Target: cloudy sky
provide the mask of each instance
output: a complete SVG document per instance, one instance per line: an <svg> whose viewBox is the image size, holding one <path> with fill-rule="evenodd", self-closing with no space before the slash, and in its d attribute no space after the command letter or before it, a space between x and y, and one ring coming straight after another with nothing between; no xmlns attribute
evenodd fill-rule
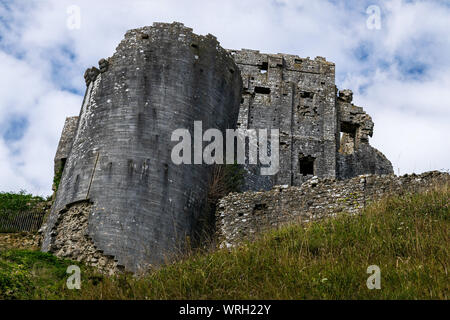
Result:
<svg viewBox="0 0 450 320"><path fill-rule="evenodd" d="M269 53L288 53L311 58L322 56L336 63L336 81L339 89L350 88L354 93L354 103L365 108L375 121L375 129L371 144L378 148L392 161L396 174L450 169L450 1L381 1L239 0L170 1L166 0L131 1L71 0L0 0L0 191L17 191L23 189L36 194L50 195L53 172L53 159L65 117L78 115L85 89L83 74L86 68L97 65L98 59L111 56L126 30L158 22L182 22L200 34L213 33L225 48L236 49L247 48Z"/></svg>

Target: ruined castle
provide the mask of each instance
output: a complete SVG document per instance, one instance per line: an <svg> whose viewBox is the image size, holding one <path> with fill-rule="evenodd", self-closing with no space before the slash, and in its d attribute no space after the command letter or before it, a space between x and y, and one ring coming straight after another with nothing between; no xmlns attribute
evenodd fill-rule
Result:
<svg viewBox="0 0 450 320"><path fill-rule="evenodd" d="M338 91L335 84L335 65L320 57L312 59L285 54L265 54L252 50L224 50L213 35L199 36L180 23L156 23L151 26L128 31L112 57L99 60L99 66L88 69L85 74L87 88L79 116L67 118L55 157L55 176L59 182L53 206L45 227L42 249L63 256L93 264L105 269L125 269L134 272L163 263L180 250L201 225L199 221L204 208L211 170L209 165L177 165L171 162L171 133L178 128L193 128L194 121L202 121L203 127L219 129L280 129L280 170L275 176L260 176L256 165L246 165L244 190L269 190L277 185L299 186L313 177L341 180L364 174L393 174L390 160L368 144L375 124L362 108L352 104L352 91L346 90Z"/></svg>

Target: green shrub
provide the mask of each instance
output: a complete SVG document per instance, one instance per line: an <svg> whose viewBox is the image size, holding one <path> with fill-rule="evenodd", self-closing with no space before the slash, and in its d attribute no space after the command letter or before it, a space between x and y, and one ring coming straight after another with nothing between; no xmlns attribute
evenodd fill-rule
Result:
<svg viewBox="0 0 450 320"><path fill-rule="evenodd" d="M63 170L63 168L60 168L55 174L53 180L53 184L54 192L56 193L59 187L59 185L61 181Z"/></svg>
<svg viewBox="0 0 450 320"><path fill-rule="evenodd" d="M26 211L32 209L40 202L46 201L41 197L29 194L22 190L18 193L8 192L0 192L0 214L4 214L6 213Z"/></svg>

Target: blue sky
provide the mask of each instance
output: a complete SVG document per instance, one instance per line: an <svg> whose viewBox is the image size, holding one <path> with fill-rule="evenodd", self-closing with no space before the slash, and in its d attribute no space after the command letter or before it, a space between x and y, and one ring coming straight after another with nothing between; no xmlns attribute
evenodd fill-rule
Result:
<svg viewBox="0 0 450 320"><path fill-rule="evenodd" d="M450 169L450 32L450 1L331 1L276 0L222 1L209 0L201 1L128 1L0 0L0 191L16 191L23 189L41 195L50 195L53 172L53 159L65 117L78 115L85 88L83 73L86 68L97 65L98 60L112 55L126 30L158 22L180 21L200 34L213 33L225 48L236 49L247 48L269 53L288 53L311 58L321 56L336 63L336 81L339 89L350 88L354 93L354 103L364 108L372 117L375 123L374 135L370 143L381 150L393 163L396 174ZM371 4L380 9L380 29L371 29L366 26L370 16L366 11ZM74 4L80 9L80 28L70 29L67 23L74 15L67 10Z"/></svg>

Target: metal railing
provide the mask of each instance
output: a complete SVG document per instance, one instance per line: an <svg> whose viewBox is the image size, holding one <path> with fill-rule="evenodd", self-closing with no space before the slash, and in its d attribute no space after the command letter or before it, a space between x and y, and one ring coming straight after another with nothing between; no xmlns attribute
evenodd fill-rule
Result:
<svg viewBox="0 0 450 320"><path fill-rule="evenodd" d="M43 210L30 210L28 211L23 211L19 212L15 211L0 211L0 232L31 232L37 232L40 228L43 222L44 217L45 213Z"/></svg>

